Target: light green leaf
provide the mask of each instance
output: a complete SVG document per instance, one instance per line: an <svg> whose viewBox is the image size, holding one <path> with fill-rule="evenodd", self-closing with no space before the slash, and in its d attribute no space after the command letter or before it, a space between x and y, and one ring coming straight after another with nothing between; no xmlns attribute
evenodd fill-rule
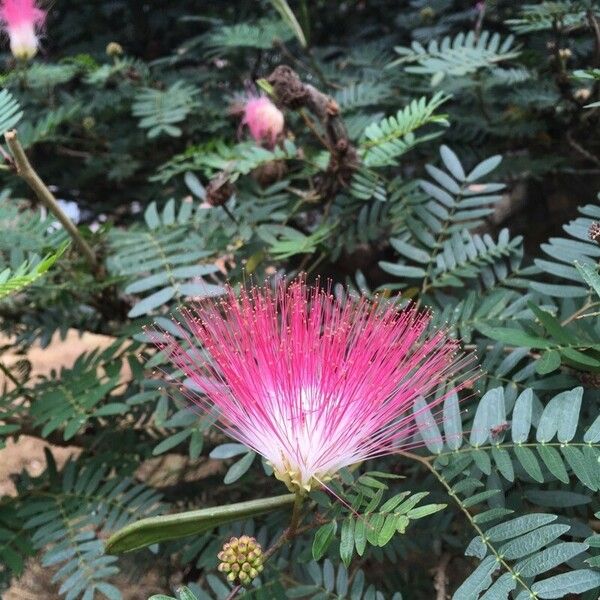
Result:
<svg viewBox="0 0 600 600"><path fill-rule="evenodd" d="M569 484L569 477L559 452L553 446L541 445L537 447L538 453L542 459L542 460L550 472L558 479L564 483Z"/></svg>
<svg viewBox="0 0 600 600"><path fill-rule="evenodd" d="M538 427L536 437L537 441L542 442L549 442L558 432L558 439L562 442L568 442L574 437L577 426L579 414L583 393L583 388L579 387L561 393L552 398L542 413Z"/></svg>
<svg viewBox="0 0 600 600"><path fill-rule="evenodd" d="M342 523L340 538L340 557L344 565L348 567L352 559L355 542L355 525L358 526L358 521L356 521L352 518L347 518Z"/></svg>
<svg viewBox="0 0 600 600"><path fill-rule="evenodd" d="M588 569L582 569L560 574L544 580L534 583L532 589L540 599L550 599L561 598L568 594L580 594L600 586L600 571Z"/></svg>
<svg viewBox="0 0 600 600"><path fill-rule="evenodd" d="M283 20L293 32L296 37L302 46L302 47L306 47L307 43L304 33L291 8L286 0L270 0L272 5L278 12Z"/></svg>
<svg viewBox="0 0 600 600"><path fill-rule="evenodd" d="M534 513L528 515L517 517L511 520L493 527L486 531L486 536L493 542L502 541L517 537L539 528L556 520L558 516L554 515L539 513Z"/></svg>
<svg viewBox="0 0 600 600"><path fill-rule="evenodd" d="M426 401L421 396L415 400L413 407L413 415L419 432L428 450L435 454L439 454L443 448L443 441L441 433L434 417Z"/></svg>
<svg viewBox="0 0 600 600"><path fill-rule="evenodd" d="M509 593L516 588L517 582L511 573L503 573L494 583L487 591L487 592L480 597L480 600L505 600L509 597Z"/></svg>
<svg viewBox="0 0 600 600"><path fill-rule="evenodd" d="M446 145L442 145L440 149L440 154L445 166L455 179L462 181L466 180L466 176L460 161L455 153Z"/></svg>
<svg viewBox="0 0 600 600"><path fill-rule="evenodd" d="M515 565L515 570L525 577L533 577L556 567L570 560L587 549L588 545L584 543L568 542L562 542L548 548L521 562Z"/></svg>
<svg viewBox="0 0 600 600"><path fill-rule="evenodd" d="M443 409L443 419L444 431L448 447L452 450L458 449L462 444L462 435L463 431L457 392L452 392L445 397Z"/></svg>
<svg viewBox="0 0 600 600"><path fill-rule="evenodd" d="M514 451L517 458L524 469L533 479L541 483L544 481L543 475L538 462L533 452L530 448L523 446L515 446Z"/></svg>
<svg viewBox="0 0 600 600"><path fill-rule="evenodd" d="M537 551L570 530L570 525L550 524L539 528L509 542L501 547L498 552L507 559L512 560L520 558Z"/></svg>
<svg viewBox="0 0 600 600"><path fill-rule="evenodd" d="M482 397L477 408L470 437L470 444L477 447L485 443L488 439L491 428L505 421L504 392L502 387L498 387L490 390Z"/></svg>
<svg viewBox="0 0 600 600"><path fill-rule="evenodd" d="M337 527L337 522L333 520L319 528L315 534L312 546L312 555L314 560L320 560L326 553L329 546L334 538Z"/></svg>
<svg viewBox="0 0 600 600"><path fill-rule="evenodd" d="M517 399L513 410L512 421L512 440L516 443L524 443L528 440L532 419L532 410L533 394L532 390L528 388L521 393Z"/></svg>
<svg viewBox="0 0 600 600"><path fill-rule="evenodd" d="M574 264L584 281L595 291L598 296L600 296L600 276L597 271L597 267L594 265L586 263L582 264L575 260Z"/></svg>
<svg viewBox="0 0 600 600"><path fill-rule="evenodd" d="M552 372L556 370L560 367L561 363L561 357L559 352L553 349L543 352L540 358L536 363L536 372L541 375L544 375Z"/></svg>
<svg viewBox="0 0 600 600"><path fill-rule="evenodd" d="M600 442L600 414L585 433L584 436L584 441L587 443L596 443Z"/></svg>
<svg viewBox="0 0 600 600"><path fill-rule="evenodd" d="M469 182L474 182L488 174L494 170L499 165L502 160L502 155L495 155L486 159L474 167L472 171L468 174L466 180Z"/></svg>
<svg viewBox="0 0 600 600"><path fill-rule="evenodd" d="M552 340L542 338L530 335L520 329L512 328L491 327L479 324L478 328L485 336L512 346L545 349L553 345Z"/></svg>
<svg viewBox="0 0 600 600"><path fill-rule="evenodd" d="M480 592L487 589L491 584L492 581L491 576L498 567L495 556L488 556L477 567L456 591L452 597L452 600L472 600L477 597Z"/></svg>
<svg viewBox="0 0 600 600"><path fill-rule="evenodd" d="M256 456L255 452L249 452L238 461L233 464L228 470L224 478L224 483L228 485L236 481L244 475L248 470L252 464Z"/></svg>

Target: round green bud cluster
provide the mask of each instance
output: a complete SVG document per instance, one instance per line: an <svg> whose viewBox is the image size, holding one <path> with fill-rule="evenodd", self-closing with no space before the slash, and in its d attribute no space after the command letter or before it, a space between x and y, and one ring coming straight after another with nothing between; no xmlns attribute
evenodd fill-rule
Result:
<svg viewBox="0 0 600 600"><path fill-rule="evenodd" d="M243 585L248 585L256 578L263 569L263 554L261 546L255 538L244 535L238 538L233 536L227 543L225 543L217 558L221 561L218 566L218 570L226 574L228 581L233 582L238 581Z"/></svg>

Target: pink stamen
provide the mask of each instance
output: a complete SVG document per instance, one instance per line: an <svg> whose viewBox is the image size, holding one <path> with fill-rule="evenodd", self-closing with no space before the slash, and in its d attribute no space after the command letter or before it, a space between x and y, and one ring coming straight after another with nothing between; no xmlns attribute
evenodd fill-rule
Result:
<svg viewBox="0 0 600 600"><path fill-rule="evenodd" d="M309 286L300 278L289 285L278 283L275 290L254 287L237 297L230 288L224 300L200 304L181 312L188 331L181 326L181 341L166 332L155 333L155 342L202 393L194 396L194 401L204 413L216 406L220 412L219 427L232 437L260 454L270 462L277 475L291 487L306 488L325 481L344 467L372 458L394 453L403 447L413 447L417 429L412 408L417 398L429 396L439 385L451 381L445 394L429 402L430 409L439 405L445 397L463 386L460 371L472 364L472 358L458 355L459 342L448 337L444 331L427 333L431 315L410 308L402 311L361 298L340 303L329 291Z"/></svg>

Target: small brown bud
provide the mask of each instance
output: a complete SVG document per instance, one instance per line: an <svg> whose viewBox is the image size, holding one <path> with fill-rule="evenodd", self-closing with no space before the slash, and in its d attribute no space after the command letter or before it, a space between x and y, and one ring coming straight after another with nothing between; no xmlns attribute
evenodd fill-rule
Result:
<svg viewBox="0 0 600 600"><path fill-rule="evenodd" d="M571 58L572 54L571 50L567 48L562 48L557 51L561 60L565 61Z"/></svg>
<svg viewBox="0 0 600 600"><path fill-rule="evenodd" d="M600 240L600 222L593 222L589 227L588 232L588 236L592 241L599 242Z"/></svg>
<svg viewBox="0 0 600 600"><path fill-rule="evenodd" d="M421 9L420 14L420 18L423 20L421 21L430 22L435 18L436 14L435 10L431 7L430 6L426 6Z"/></svg>
<svg viewBox="0 0 600 600"><path fill-rule="evenodd" d="M224 173L220 173L211 179L206 188L206 195L205 200L211 207L222 206L227 202L235 192L235 188ZM237 546L237 538L232 538L235 542ZM230 540L231 547L234 548L233 544Z"/></svg>

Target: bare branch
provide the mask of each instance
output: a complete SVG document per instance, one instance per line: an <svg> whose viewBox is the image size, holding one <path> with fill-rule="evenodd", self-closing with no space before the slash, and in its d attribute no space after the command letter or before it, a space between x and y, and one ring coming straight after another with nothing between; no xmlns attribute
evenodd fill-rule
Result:
<svg viewBox="0 0 600 600"><path fill-rule="evenodd" d="M5 139L13 158L16 172L29 186L34 192L39 200L58 220L71 237L74 243L90 265L96 274L100 268L95 254L73 223L61 208L56 199L31 165L19 140L16 130L5 132Z"/></svg>

